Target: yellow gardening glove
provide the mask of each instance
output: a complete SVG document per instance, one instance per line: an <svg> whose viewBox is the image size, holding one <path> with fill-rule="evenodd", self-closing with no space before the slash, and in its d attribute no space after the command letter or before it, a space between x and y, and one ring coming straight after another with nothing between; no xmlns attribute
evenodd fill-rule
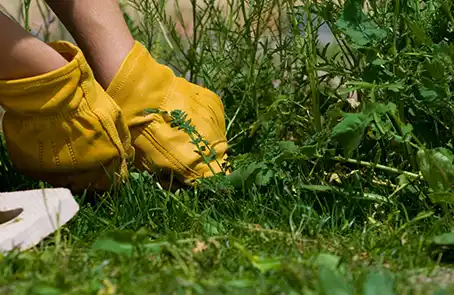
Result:
<svg viewBox="0 0 454 295"><path fill-rule="evenodd" d="M223 170L221 167L226 161L227 142L225 132L224 107L219 97L209 90L188 82L182 78L176 77L171 69L158 63L151 56L144 46L137 42L127 56L107 90L107 92L121 108L131 132L133 145L136 151L135 162L137 168L155 172L160 176L165 186L171 173L181 183L191 185L196 178L208 177ZM167 116L157 113L149 114L148 109L157 109L170 112L174 110L180 110L186 113L192 124L201 136L209 142L209 146L215 151L216 157L210 160L210 168L200 153L196 152L197 148L188 134L171 126ZM208 157L210 153L208 147L204 153Z"/></svg>
<svg viewBox="0 0 454 295"><path fill-rule="evenodd" d="M3 126L6 143L14 166L18 170L29 176L46 181L55 186L67 187L77 192L88 188L94 190L105 190L110 188L114 179L121 180L127 177L127 160L134 155L129 131L120 109L95 80L93 74L82 53L76 46L66 42L57 42L49 44L70 62L60 69L41 75L29 78L7 81L0 81L0 105L6 110L3 121Z"/></svg>

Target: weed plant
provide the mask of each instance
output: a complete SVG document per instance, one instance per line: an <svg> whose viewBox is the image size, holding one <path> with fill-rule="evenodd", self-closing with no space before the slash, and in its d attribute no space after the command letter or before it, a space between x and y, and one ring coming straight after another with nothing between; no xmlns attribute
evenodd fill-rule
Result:
<svg viewBox="0 0 454 295"><path fill-rule="evenodd" d="M195 14L192 37L180 37L175 28L176 19L169 19L160 0L131 0L129 4L141 11L142 21L136 22L125 13L125 17L136 39L142 42L158 60L171 66L176 73L219 93L225 105L232 173L200 181L193 187L172 192L161 188L154 175L131 170L131 181L119 190L105 193L93 204L82 195L77 197L82 207L79 215L58 233L31 251L0 256L0 294L366 294L453 294L454 273L450 266L454 241L452 207L454 200L453 132L454 120L453 97L454 49L453 44L454 4L443 0L395 0L371 1L368 13L364 13L362 0L351 0L340 6L332 2L265 0L231 2L231 13L225 14L208 1L205 9ZM3 148L0 169L2 187L7 191L47 185L28 180L14 171ZM208 161L212 159L208 142L201 138L181 111L173 110L174 126L191 134L195 147ZM274 7L281 19L274 32L263 30L264 15ZM331 42L321 35L322 29L331 31ZM243 17L244 25L237 23Z"/></svg>

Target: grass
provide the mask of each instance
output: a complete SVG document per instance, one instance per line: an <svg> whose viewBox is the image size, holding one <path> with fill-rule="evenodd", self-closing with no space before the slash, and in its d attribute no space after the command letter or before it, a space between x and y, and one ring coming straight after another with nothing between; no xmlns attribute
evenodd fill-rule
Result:
<svg viewBox="0 0 454 295"><path fill-rule="evenodd" d="M253 25L266 10L268 0L255 1L251 8L241 5L233 16L222 19L213 7L206 10L212 21L197 18L194 37L182 41L165 17L158 1L132 0L132 4L143 13L144 20L138 24L128 19L131 31L160 60L172 66L176 72L219 93L224 100L234 173L228 177L220 176L174 193L161 189L153 175L131 170L131 183L117 191L98 196L97 202L80 195L81 212L66 226L33 250L0 256L0 294L366 294L454 294L454 272L451 268L453 238L451 234L454 173L452 147L453 106L452 99L453 48L452 44L453 6L448 1L425 1L424 7L417 7L418 1L403 0L385 1L372 5L370 15L362 14L360 1L348 1L344 8L326 3L293 8L285 17L288 26L266 40ZM2 148L0 172L3 190L14 190L44 186L15 172ZM337 44L329 48L318 42L317 23L307 24L301 20L309 12L322 16L331 29ZM246 26L234 29L235 14L247 13Z"/></svg>

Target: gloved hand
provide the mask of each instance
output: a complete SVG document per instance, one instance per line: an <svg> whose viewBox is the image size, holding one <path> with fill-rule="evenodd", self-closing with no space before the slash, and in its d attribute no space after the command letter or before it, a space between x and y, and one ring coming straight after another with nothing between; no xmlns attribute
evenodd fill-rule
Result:
<svg viewBox="0 0 454 295"><path fill-rule="evenodd" d="M0 81L0 103L6 111L3 120L5 141L13 163L18 170L29 176L46 181L55 186L64 186L76 192L89 188L95 190L106 190L110 188L114 180L123 180L128 176L127 161L134 156L130 134L120 109L95 80L92 72L81 51L75 46L66 42L57 42L48 44L70 62L58 70L34 77L9 81Z"/></svg>
<svg viewBox="0 0 454 295"><path fill-rule="evenodd" d="M223 104L217 95L206 89L175 76L172 70L154 60L144 46L136 42L121 66L107 90L107 92L121 108L131 133L133 145L136 151L135 164L137 168L155 172L160 175L164 185L168 184L170 174L173 173L176 180L183 184L190 185L198 178L211 176L222 171L221 167L226 161L227 142L225 132L225 121ZM209 148L205 149L204 154L208 157L210 153L210 147L214 151L216 156L212 159L204 158L201 153L196 152L197 147L191 142L199 136L192 137L183 131L171 126L170 118L160 113L147 113L148 109L156 109L169 112L176 110L184 111L198 133L209 143ZM208 159L211 168L206 164Z"/></svg>

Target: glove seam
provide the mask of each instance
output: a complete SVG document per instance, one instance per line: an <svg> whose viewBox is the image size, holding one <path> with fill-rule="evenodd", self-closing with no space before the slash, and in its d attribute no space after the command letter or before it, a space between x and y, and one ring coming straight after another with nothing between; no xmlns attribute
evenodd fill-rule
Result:
<svg viewBox="0 0 454 295"><path fill-rule="evenodd" d="M43 144L40 140L38 143L39 147L38 146L39 152L39 164L41 169L42 169L44 165L43 164Z"/></svg>
<svg viewBox="0 0 454 295"><path fill-rule="evenodd" d="M119 138L120 144L113 138L112 133L118 133L116 127L112 128L109 120L106 120L106 117L101 113L95 112L91 106L90 102L87 98L86 84L90 82L83 76L89 76L89 69L84 69L87 63L80 63L77 59L81 72L82 82L81 80L80 86L83 92L83 99L87 102L87 106L93 115L94 115L98 118L99 122L102 127L106 132L111 142L117 150L122 161L125 157L125 153L123 148L123 144ZM101 87L100 85L96 85L96 82L92 82L95 87ZM108 95L104 92L106 96ZM107 97L107 101L108 99L110 97Z"/></svg>
<svg viewBox="0 0 454 295"><path fill-rule="evenodd" d="M19 119L26 125L32 122L32 124L37 122L41 122L61 120L65 120L70 119L76 115L77 115L81 114L85 112L90 112L91 114L92 110L86 105L80 104L77 109L70 111L54 114L50 115L38 116L36 115L42 115L38 112L31 114L25 114L8 110L6 110L10 112L13 114L18 117L22 117Z"/></svg>
<svg viewBox="0 0 454 295"><path fill-rule="evenodd" d="M126 159L128 155L127 152L127 138L120 138L120 134L115 125L114 128L114 129L118 135L119 140L121 144L123 154L122 158L125 159ZM118 107L107 93L105 95L107 96L107 100L111 107L114 109ZM123 115L120 108L118 111L118 115L120 116L124 116ZM130 137L129 144L130 146L131 144L131 139ZM128 131L129 133L129 130L126 125L125 127Z"/></svg>
<svg viewBox="0 0 454 295"><path fill-rule="evenodd" d="M172 81L170 86L167 90L167 91L161 103L159 108L161 108L166 104L168 99L172 96L171 93L173 93L173 88L174 90L177 80L177 79L175 75L172 75Z"/></svg>
<svg viewBox="0 0 454 295"><path fill-rule="evenodd" d="M57 169L60 168L60 160L58 154L57 147L56 149L55 140L54 142L52 139L51 144L53 155L53 157L55 161L55 165Z"/></svg>
<svg viewBox="0 0 454 295"><path fill-rule="evenodd" d="M108 119L102 114L98 114L92 111L92 112L98 119L102 127L105 131L110 139L111 143L114 145L118 152L120 157L123 160L125 158L125 154L123 148L123 144L120 139L120 144L113 138L112 134L112 127ZM114 130L116 131L116 128L113 129Z"/></svg>
<svg viewBox="0 0 454 295"><path fill-rule="evenodd" d="M64 67L69 67L66 73L47 81L39 80L35 82L30 82L26 80L32 78L18 79L20 80L2 81L0 79L0 86L5 85L8 81L9 90L7 91L8 93L21 92L42 86L46 86L55 82L59 82L67 78L75 71L80 69L77 67L71 67L73 62L78 62L75 58L70 62ZM32 77L38 79L42 76L49 74L53 74L59 71L62 71L62 68L61 68L51 72L38 76ZM0 90L0 95L4 96L8 95L1 91ZM41 78L44 79L46 78Z"/></svg>
<svg viewBox="0 0 454 295"><path fill-rule="evenodd" d="M70 140L69 137L66 137L66 143L69 153L70 154L73 165L76 166L77 164L77 162L73 148Z"/></svg>
<svg viewBox="0 0 454 295"><path fill-rule="evenodd" d="M134 67L130 66L129 65L128 69L127 73L126 73L118 84L112 92L111 94L110 92L111 97L115 97L116 95L123 87L126 81L131 76ZM130 62L131 64L136 62L138 59L144 55L144 52L142 52L137 56ZM121 69L116 73L118 74ZM113 82L115 80L115 76L114 78Z"/></svg>
<svg viewBox="0 0 454 295"><path fill-rule="evenodd" d="M214 121L218 127L216 131L218 136L223 136L221 132L219 132L220 126L219 122L218 117L216 114L216 113L210 105L211 104L206 104L204 105L200 99L198 92L195 93L190 96L190 97L200 105L203 107L204 107L210 111L214 117L215 119ZM214 122L211 122L210 118L208 118L199 114L196 114L209 126ZM203 136L209 136L209 134L200 134Z"/></svg>

